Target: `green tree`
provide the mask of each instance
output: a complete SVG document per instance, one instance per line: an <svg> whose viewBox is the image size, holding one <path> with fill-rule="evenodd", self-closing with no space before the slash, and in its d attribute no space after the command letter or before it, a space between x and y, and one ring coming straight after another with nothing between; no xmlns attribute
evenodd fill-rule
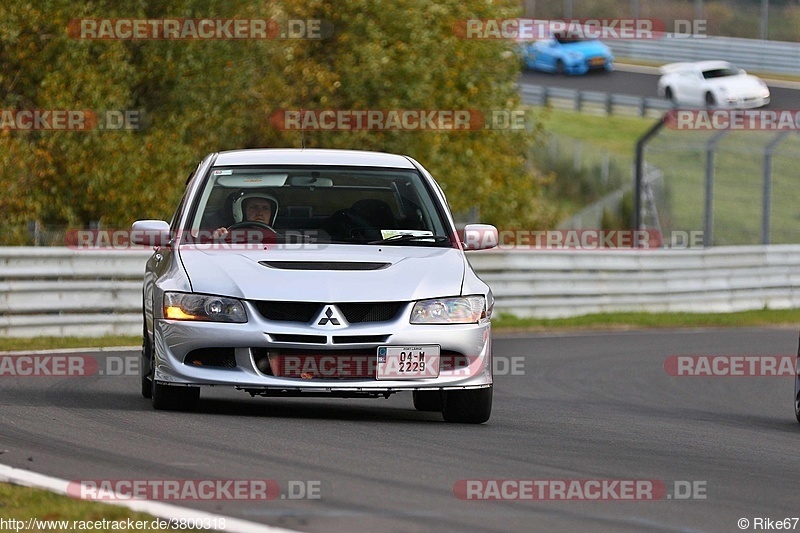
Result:
<svg viewBox="0 0 800 533"><path fill-rule="evenodd" d="M0 206L4 242L21 242L22 237L11 230L34 218L46 224L82 227L98 219L105 227L125 227L138 218L167 218L178 201L187 173L207 152L242 147L300 147L300 134L275 128L270 119L276 111L307 109L383 109L511 111L521 106L516 85L519 67L513 42L461 39L452 26L463 20L512 17L518 14L518 1L446 0L434 3L422 0L396 2L288 0L281 2L181 0L170 4L149 0L122 5L109 0L80 6L67 0L22 1L0 5L0 105L2 110L39 109L140 110L143 114L143 129L136 131L0 131ZM380 150L409 154L430 169L442 185L454 210L479 207L482 220L504 227L540 227L550 222L554 213L541 198L542 177L527 157L537 128L520 131L363 131L306 133L307 146ZM191 41L159 40L132 41L75 39L67 32L72 20L86 18L181 18L323 19L333 31L328 39L296 39Z"/></svg>

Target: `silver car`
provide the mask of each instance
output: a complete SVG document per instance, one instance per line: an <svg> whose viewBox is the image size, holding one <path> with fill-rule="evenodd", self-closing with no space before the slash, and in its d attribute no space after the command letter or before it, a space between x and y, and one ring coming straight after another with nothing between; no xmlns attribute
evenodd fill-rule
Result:
<svg viewBox="0 0 800 533"><path fill-rule="evenodd" d="M497 243L497 228L482 224L467 225L459 236L440 186L421 165L409 157L375 152L312 149L257 149L209 154L194 170L172 221L142 220L133 224L132 242L155 247L146 267L143 296L144 316L141 391L157 409L196 409L202 386L227 386L260 396L387 398L394 393L411 390L416 410L441 412L447 422L482 423L490 418L493 391L490 320L494 303L490 288L474 274L464 251L491 248Z"/></svg>

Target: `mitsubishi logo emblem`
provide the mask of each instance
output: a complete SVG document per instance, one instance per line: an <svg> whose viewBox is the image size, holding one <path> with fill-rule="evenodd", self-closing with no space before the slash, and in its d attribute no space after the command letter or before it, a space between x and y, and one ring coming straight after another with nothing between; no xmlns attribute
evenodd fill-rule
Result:
<svg viewBox="0 0 800 533"><path fill-rule="evenodd" d="M334 317L334 313L331 306L327 306L323 316L319 319L318 325L322 326L330 324L331 325L340 325L340 322L338 318Z"/></svg>

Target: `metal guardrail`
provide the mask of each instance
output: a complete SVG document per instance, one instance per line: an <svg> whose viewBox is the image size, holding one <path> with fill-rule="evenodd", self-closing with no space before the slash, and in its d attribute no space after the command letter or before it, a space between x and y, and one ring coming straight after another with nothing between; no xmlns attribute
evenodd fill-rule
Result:
<svg viewBox="0 0 800 533"><path fill-rule="evenodd" d="M585 91L573 89L525 84L520 87L523 102L530 105L550 105L555 108L566 109L603 115L624 114L659 118L672 107L670 102L664 99L653 97L643 97L615 94L593 91Z"/></svg>
<svg viewBox="0 0 800 533"><path fill-rule="evenodd" d="M134 251L84 251L65 248L33 247L1 247L0 252L0 336L26 337L35 336L81 336L132 335L142 332L142 282L146 258L152 253L148 250Z"/></svg>
<svg viewBox="0 0 800 533"><path fill-rule="evenodd" d="M665 63L686 61L719 60L729 61L738 67L759 72L767 72L800 75L800 43L726 37L708 37L672 38L666 37L661 39L645 40L611 40L605 42L611 49L616 57L623 58L665 62Z"/></svg>
<svg viewBox="0 0 800 533"><path fill-rule="evenodd" d="M726 312L751 309L800 307L800 244L681 250L494 250L470 253L470 261L483 279L492 287L496 300L496 312L507 312L518 316L547 318L616 311L651 311ZM138 335L141 331L141 282L148 251L82 251L63 248L9 248L0 248L0 337L64 336Z"/></svg>
<svg viewBox="0 0 800 533"><path fill-rule="evenodd" d="M719 247L710 249L607 250L564 251L552 250L471 253L470 262L493 290L496 300L496 310L524 317L555 318L607 312L728 312L753 309L800 307L800 246L796 245Z"/></svg>

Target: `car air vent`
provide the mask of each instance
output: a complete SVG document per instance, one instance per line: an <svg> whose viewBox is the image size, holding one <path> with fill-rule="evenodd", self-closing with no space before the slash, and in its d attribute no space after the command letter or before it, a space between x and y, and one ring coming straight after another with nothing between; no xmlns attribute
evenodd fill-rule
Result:
<svg viewBox="0 0 800 533"><path fill-rule="evenodd" d="M333 336L333 344L350 344L373 343L385 343L390 335L350 335L348 336Z"/></svg>
<svg viewBox="0 0 800 533"><path fill-rule="evenodd" d="M235 352L234 348L203 348L191 351L184 357L184 364L195 366L199 366L223 368L236 368Z"/></svg>
<svg viewBox="0 0 800 533"><path fill-rule="evenodd" d="M388 267L392 263L382 262L348 262L340 261L334 262L330 261L320 262L298 261L261 261L260 264L272 268L290 270L313 270L352 271L363 271L380 270Z"/></svg>
<svg viewBox="0 0 800 533"><path fill-rule="evenodd" d="M319 344L326 344L327 340L327 337L323 335L313 335L291 334L269 334L273 341L277 342L294 343Z"/></svg>

